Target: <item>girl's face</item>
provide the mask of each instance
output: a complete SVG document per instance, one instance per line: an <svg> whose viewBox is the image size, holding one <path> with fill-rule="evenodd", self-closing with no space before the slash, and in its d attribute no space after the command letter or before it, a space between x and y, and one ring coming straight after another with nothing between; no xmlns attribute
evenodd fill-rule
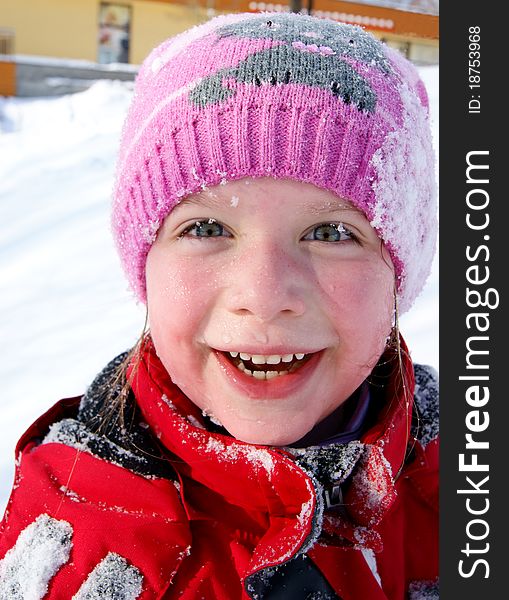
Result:
<svg viewBox="0 0 509 600"><path fill-rule="evenodd" d="M146 270L150 331L159 357L176 385L205 413L221 423L234 437L247 442L271 445L286 445L298 440L345 401L370 373L383 351L392 325L394 272L390 257L362 212L334 194L307 183L263 177L233 181L195 194L176 206L166 218L149 253Z"/></svg>

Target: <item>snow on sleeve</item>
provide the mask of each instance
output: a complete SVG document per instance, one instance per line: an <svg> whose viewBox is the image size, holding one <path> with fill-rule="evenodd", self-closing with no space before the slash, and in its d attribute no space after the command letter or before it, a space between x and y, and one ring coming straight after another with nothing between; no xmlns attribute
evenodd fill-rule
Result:
<svg viewBox="0 0 509 600"><path fill-rule="evenodd" d="M47 594L49 581L69 559L72 546L72 527L67 521L55 519L46 514L41 514L38 518L21 532L14 547L10 549L0 563L0 600L40 600Z"/></svg>
<svg viewBox="0 0 509 600"><path fill-rule="evenodd" d="M91 572L72 600L135 600L141 595L143 577L138 569L134 566L129 564L126 559L115 553L110 552Z"/></svg>

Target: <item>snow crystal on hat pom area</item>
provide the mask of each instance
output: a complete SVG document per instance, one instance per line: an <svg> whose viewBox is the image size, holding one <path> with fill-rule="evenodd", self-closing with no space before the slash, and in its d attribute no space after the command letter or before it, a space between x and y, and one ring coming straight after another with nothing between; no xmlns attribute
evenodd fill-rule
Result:
<svg viewBox="0 0 509 600"><path fill-rule="evenodd" d="M399 288L399 308L401 313L407 311L422 289L430 271L435 248L437 227L436 206L436 193L434 159L428 117L417 95L404 83L400 90L403 112L403 123L387 136L382 146L373 155L371 162L378 178L373 186L376 197L371 224L392 250L403 266L402 278Z"/></svg>
<svg viewBox="0 0 509 600"><path fill-rule="evenodd" d="M72 527L67 521L55 519L46 514L41 514L38 518L21 532L14 547L9 550L0 562L0 600L40 600L47 594L49 581L69 558L72 546Z"/></svg>

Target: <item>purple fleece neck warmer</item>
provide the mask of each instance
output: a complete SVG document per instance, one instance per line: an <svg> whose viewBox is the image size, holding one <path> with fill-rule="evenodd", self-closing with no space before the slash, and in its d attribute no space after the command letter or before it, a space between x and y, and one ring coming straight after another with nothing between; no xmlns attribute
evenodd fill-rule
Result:
<svg viewBox="0 0 509 600"><path fill-rule="evenodd" d="M437 235L434 166L426 93L414 67L395 51L391 50L359 27L292 13L239 14L219 16L164 42L145 59L137 78L133 100L123 129L114 192L113 229L121 260L138 299L146 301L145 260L162 221L179 201L207 187L249 176L284 178L308 182L339 195L363 211L389 251L396 270L400 313L408 309L422 288L430 270Z"/></svg>

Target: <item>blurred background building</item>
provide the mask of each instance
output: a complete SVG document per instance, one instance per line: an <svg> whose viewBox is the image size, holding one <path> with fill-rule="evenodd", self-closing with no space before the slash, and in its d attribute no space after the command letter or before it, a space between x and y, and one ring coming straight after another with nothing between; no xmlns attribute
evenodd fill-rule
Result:
<svg viewBox="0 0 509 600"><path fill-rule="evenodd" d="M295 11L359 25L371 31L389 45L397 48L416 64L438 64L438 0L364 0L356 1L316 0L290 0L278 3L272 3L243 0L125 0L111 1L87 0L1 0L0 5L0 95L40 95L42 85L49 82L45 95L52 95L85 89L87 81L108 77L132 79L136 72L136 68L150 51L163 40L190 27L201 23L218 14L232 12Z"/></svg>

